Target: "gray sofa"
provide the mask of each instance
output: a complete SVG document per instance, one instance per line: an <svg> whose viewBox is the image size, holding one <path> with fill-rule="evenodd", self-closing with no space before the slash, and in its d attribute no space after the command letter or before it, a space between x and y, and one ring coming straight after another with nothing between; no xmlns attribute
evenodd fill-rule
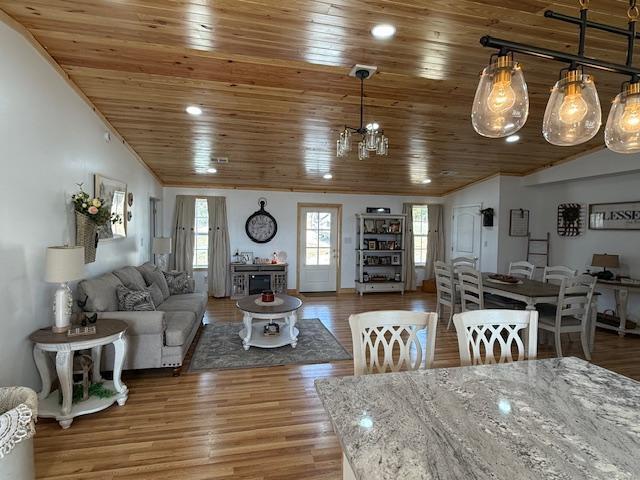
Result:
<svg viewBox="0 0 640 480"><path fill-rule="evenodd" d="M123 319L129 326L127 331L128 347L124 369L138 369L172 367L178 371L202 321L207 303L206 293L192 293L169 296L156 306L156 311L119 311L117 292L118 284L136 290L141 290L151 283L154 272L159 272L153 264L147 263L137 267L128 266L95 278L81 281L78 286L78 298L86 301L84 311L98 313L98 323L100 318ZM107 369L113 368L113 350L105 349L103 366Z"/></svg>

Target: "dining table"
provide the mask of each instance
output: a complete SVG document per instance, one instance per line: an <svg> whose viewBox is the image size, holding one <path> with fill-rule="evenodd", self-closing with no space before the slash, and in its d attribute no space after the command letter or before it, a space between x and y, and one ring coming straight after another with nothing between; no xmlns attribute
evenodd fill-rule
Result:
<svg viewBox="0 0 640 480"><path fill-rule="evenodd" d="M518 283L510 283L504 282L490 278L493 274L489 272L483 272L483 289L485 293L521 302L525 304L527 310L536 310L536 305L547 304L556 304L560 293L560 285L526 278L518 279ZM594 348L595 332L597 317L597 302L594 298L591 305L587 328L589 347L591 352Z"/></svg>
<svg viewBox="0 0 640 480"><path fill-rule="evenodd" d="M640 383L578 358L566 357L500 364L421 370L393 373L317 379L314 386L329 417L343 452L343 479L356 480L463 480L616 479L637 479L640 475Z"/></svg>

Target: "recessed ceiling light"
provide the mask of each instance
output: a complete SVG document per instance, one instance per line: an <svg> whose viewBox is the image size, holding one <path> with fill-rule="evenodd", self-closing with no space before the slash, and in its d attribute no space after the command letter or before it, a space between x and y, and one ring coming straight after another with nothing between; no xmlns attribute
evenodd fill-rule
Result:
<svg viewBox="0 0 640 480"><path fill-rule="evenodd" d="M505 141L508 143L514 143L519 141L520 140L520 136L516 134L515 135L511 135L506 138Z"/></svg>
<svg viewBox="0 0 640 480"><path fill-rule="evenodd" d="M217 169L212 167L207 169L207 173L209 173L213 174L217 173Z"/></svg>
<svg viewBox="0 0 640 480"><path fill-rule="evenodd" d="M422 184L427 184L431 183L432 180L428 178L426 178L421 181Z"/></svg>
<svg viewBox="0 0 640 480"><path fill-rule="evenodd" d="M202 114L202 110L200 107L196 106L188 106L185 111L191 115L198 115Z"/></svg>
<svg viewBox="0 0 640 480"><path fill-rule="evenodd" d="M393 25L387 24L378 24L371 29L371 33L375 38L380 39L387 39L392 38L396 31L396 29Z"/></svg>
<svg viewBox="0 0 640 480"><path fill-rule="evenodd" d="M333 175L331 173L327 173L323 175L323 177L324 179L329 180L333 178Z"/></svg>

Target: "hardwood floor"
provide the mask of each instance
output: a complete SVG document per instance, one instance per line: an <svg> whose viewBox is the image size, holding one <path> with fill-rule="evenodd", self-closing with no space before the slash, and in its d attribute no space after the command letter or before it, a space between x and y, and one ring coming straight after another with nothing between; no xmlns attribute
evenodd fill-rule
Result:
<svg viewBox="0 0 640 480"><path fill-rule="evenodd" d="M186 365L181 377L172 377L170 370L128 372L124 378L130 390L129 402L123 407L115 406L96 414L76 419L69 430L63 431L52 420L40 420L35 443L38 479L244 479L248 480L341 479L341 460L340 447L314 389L314 380L319 377L351 375L352 361L342 361L328 364L283 366L189 374ZM351 350L350 332L347 321L349 314L376 309L401 309L434 310L434 295L419 293L403 295L381 294L362 297L354 295L305 298L300 318L319 318L347 349ZM616 334L598 330L593 358L594 363L631 377L640 380L640 336L620 337ZM435 358L435 367L455 366L459 364L455 332L446 330L446 321L438 327ZM240 315L231 300L210 300L206 318L211 322L240 321ZM565 355L581 355L579 342L562 344ZM539 353L540 358L553 356L552 347L542 346Z"/></svg>

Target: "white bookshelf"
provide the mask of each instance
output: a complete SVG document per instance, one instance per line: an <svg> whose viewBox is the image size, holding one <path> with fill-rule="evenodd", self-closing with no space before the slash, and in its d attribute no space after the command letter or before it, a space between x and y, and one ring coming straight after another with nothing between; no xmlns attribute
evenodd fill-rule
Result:
<svg viewBox="0 0 640 480"><path fill-rule="evenodd" d="M376 292L397 292L404 293L405 285L404 258L404 240L406 216L402 214L356 214L356 290L361 296L365 293Z"/></svg>

